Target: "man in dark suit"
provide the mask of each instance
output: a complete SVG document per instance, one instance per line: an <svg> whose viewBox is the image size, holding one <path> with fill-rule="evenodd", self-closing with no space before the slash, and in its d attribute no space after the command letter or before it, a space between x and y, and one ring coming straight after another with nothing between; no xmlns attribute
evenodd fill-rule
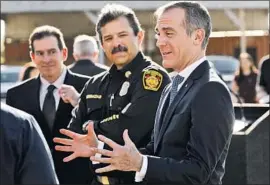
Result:
<svg viewBox="0 0 270 185"><path fill-rule="evenodd" d="M108 70L108 67L102 64L98 63L99 56L99 52L97 42L93 37L86 35L79 35L74 39L73 50L73 56L75 60L75 62L69 66L69 68L72 72L89 76L93 76L102 72Z"/></svg>
<svg viewBox="0 0 270 185"><path fill-rule="evenodd" d="M24 112L17 109L11 107L1 102L1 111L0 115L1 119L0 126L0 138L1 136L0 145L2 148L0 151L0 160L1 164L0 173L0 185L13 184L58 184L58 180L54 169L52 157L48 146L40 128L34 117Z"/></svg>
<svg viewBox="0 0 270 185"><path fill-rule="evenodd" d="M211 67L205 56L206 47L211 30L211 20L208 11L203 6L196 2L171 2L158 9L156 13L157 19L156 30L157 46L159 47L163 60L163 66L174 69L177 73L171 85L167 86L163 92L156 115L155 124L152 141L144 148L139 151L128 136L127 130L124 131L123 138L125 142L123 147L105 136L100 135L99 139L110 146L113 150L99 149L90 149L93 151L101 154L106 157L91 156L91 160L97 162L109 164L108 166L96 170L97 174L115 170L130 171L136 172L135 178L137 182L144 181L158 184L162 183L167 184L221 184L223 176L225 172L225 163L232 135L234 122L234 112L229 92L226 86Z"/></svg>
<svg viewBox="0 0 270 185"><path fill-rule="evenodd" d="M85 159L76 160L71 163L65 163L61 160L66 156L66 154L54 151L54 143L52 142L52 138L60 135L59 129L67 126L71 118L71 111L77 102L71 101L65 97L65 92L67 88L74 88L76 92L75 96L79 96L79 92L83 89L84 85L89 78L85 76L78 75L71 72L67 69L63 63L66 59L68 55L63 36L60 30L51 26L42 26L35 29L30 36L29 43L31 49L30 54L32 60L36 65L40 73L38 77L25 81L18 85L10 89L7 93L7 97L6 101L8 105L12 106L33 115L39 124L44 135L51 149L57 175L61 184L87 184L91 181L91 177L89 174L89 170L87 162Z"/></svg>

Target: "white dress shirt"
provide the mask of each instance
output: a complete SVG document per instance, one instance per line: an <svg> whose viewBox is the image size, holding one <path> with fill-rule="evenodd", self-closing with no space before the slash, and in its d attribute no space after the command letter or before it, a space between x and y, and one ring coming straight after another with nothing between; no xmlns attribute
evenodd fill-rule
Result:
<svg viewBox="0 0 270 185"><path fill-rule="evenodd" d="M59 104L60 98L59 92L58 91L61 86L64 82L67 71L66 67L65 69L64 67L61 74L59 77L54 83L50 84L47 80L40 76L41 83L40 92L40 107L42 111L43 107L43 106L45 98L47 93L47 89L49 85L54 85L56 88L53 93L55 100L55 107L57 111L57 109Z"/></svg>
<svg viewBox="0 0 270 185"><path fill-rule="evenodd" d="M178 86L178 92L182 86L193 71L202 63L206 60L206 58L205 56L190 65L185 68L185 69L177 74L185 78L184 79ZM143 163L140 171L135 173L135 182L139 182L143 181L144 178L146 174L147 170L148 163L148 159L146 155L143 155Z"/></svg>

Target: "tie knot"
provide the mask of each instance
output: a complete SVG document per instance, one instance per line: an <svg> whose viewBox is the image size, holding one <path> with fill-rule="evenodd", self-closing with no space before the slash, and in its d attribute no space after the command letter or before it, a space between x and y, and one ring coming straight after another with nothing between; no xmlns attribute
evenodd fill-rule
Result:
<svg viewBox="0 0 270 185"><path fill-rule="evenodd" d="M173 79L171 90L170 95L170 105L177 94L178 90L179 83L180 85L183 81L184 79L185 78L179 75L176 75Z"/></svg>
<svg viewBox="0 0 270 185"><path fill-rule="evenodd" d="M184 79L185 78L179 75L176 75L173 80L172 86L175 86L173 87L177 86L183 82Z"/></svg>
<svg viewBox="0 0 270 185"><path fill-rule="evenodd" d="M49 85L47 89L48 91L48 93L52 93L56 87L53 85Z"/></svg>

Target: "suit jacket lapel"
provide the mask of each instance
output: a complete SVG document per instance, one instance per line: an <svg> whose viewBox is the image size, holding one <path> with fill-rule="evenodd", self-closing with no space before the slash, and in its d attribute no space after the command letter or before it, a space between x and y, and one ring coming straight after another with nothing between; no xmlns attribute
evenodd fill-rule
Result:
<svg viewBox="0 0 270 185"><path fill-rule="evenodd" d="M170 92L171 84L170 84L166 86L161 96L160 100L156 114L155 120L154 133L154 140L155 142L153 143L156 143L158 134L162 123L162 121L164 117L164 115L167 109L167 106L166 106L168 102L169 92Z"/></svg>
<svg viewBox="0 0 270 185"><path fill-rule="evenodd" d="M188 78L181 88L178 93L175 97L171 104L167 109L165 107L166 112L164 116L164 119L162 120L162 124L159 132L157 136L157 141L155 147L155 152L157 148L159 143L165 132L167 128L172 117L176 107L178 104L183 98L192 86L193 84L193 80Z"/></svg>
<svg viewBox="0 0 270 185"><path fill-rule="evenodd" d="M58 113L59 115L59 111L60 113L63 106L64 104L65 106L65 104L62 99L61 97L60 97L58 106L56 112L55 119L57 116ZM67 71L63 84L69 84L70 80L70 77L71 75L68 70Z"/></svg>
<svg viewBox="0 0 270 185"><path fill-rule="evenodd" d="M60 123L56 123L59 122L59 118L61 118L61 114L63 114L63 112L67 112L65 113L69 114L68 109L71 105L72 106L71 104L67 103L64 102L60 96L60 98L59 103L57 109L54 122L53 131L55 127L57 130L59 126L59 128L60 128L62 124ZM71 85L73 85L72 75L69 71L68 69L65 77L64 84ZM64 123L67 124L69 123Z"/></svg>
<svg viewBox="0 0 270 185"><path fill-rule="evenodd" d="M182 86L179 91L175 98L171 104L168 108L165 114L161 124L161 128L159 132L158 133L155 145L154 146L155 153L161 140L168 126L176 108L179 103L184 97L191 88L194 83L194 81L201 77L205 72L207 68L209 71L210 65L208 61L205 61L197 67L191 74Z"/></svg>
<svg viewBox="0 0 270 185"><path fill-rule="evenodd" d="M40 107L40 86L41 84L39 76L38 78L37 76L34 80L33 86L31 90L28 95L31 99L30 103L31 102L32 102L34 109L38 111L40 113L42 113L42 111Z"/></svg>

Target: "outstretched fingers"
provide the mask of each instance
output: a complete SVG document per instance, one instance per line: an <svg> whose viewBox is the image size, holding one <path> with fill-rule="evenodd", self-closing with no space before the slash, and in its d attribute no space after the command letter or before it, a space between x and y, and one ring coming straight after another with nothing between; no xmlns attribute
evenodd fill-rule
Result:
<svg viewBox="0 0 270 185"><path fill-rule="evenodd" d="M60 129L60 133L69 137L73 139L74 139L79 136L81 135L79 134L78 134L72 131L65 129Z"/></svg>
<svg viewBox="0 0 270 185"><path fill-rule="evenodd" d="M117 149L115 148L120 147L122 146L118 144L112 140L102 135L99 135L98 138L103 142L110 146L112 149Z"/></svg>
<svg viewBox="0 0 270 185"><path fill-rule="evenodd" d="M74 140L64 138L60 138L56 137L57 138L53 138L53 140L56 144L57 143L65 145L72 145L73 141Z"/></svg>
<svg viewBox="0 0 270 185"><path fill-rule="evenodd" d="M64 146L56 145L55 148L55 150L59 151L68 152L74 152L71 146Z"/></svg>
<svg viewBox="0 0 270 185"><path fill-rule="evenodd" d="M113 156L113 152L105 149L91 148L91 150L94 154L98 153L104 156L111 157Z"/></svg>
<svg viewBox="0 0 270 185"><path fill-rule="evenodd" d="M77 159L77 155L74 153L63 159L64 162L68 162L75 159L76 157Z"/></svg>
<svg viewBox="0 0 270 185"><path fill-rule="evenodd" d="M112 165L111 165L101 168L95 170L96 173L101 173L108 172L116 170L114 166Z"/></svg>
<svg viewBox="0 0 270 185"><path fill-rule="evenodd" d="M107 164L111 164L112 163L112 159L110 158L106 158L93 156L89 158L91 159L90 160L94 162L98 162Z"/></svg>

